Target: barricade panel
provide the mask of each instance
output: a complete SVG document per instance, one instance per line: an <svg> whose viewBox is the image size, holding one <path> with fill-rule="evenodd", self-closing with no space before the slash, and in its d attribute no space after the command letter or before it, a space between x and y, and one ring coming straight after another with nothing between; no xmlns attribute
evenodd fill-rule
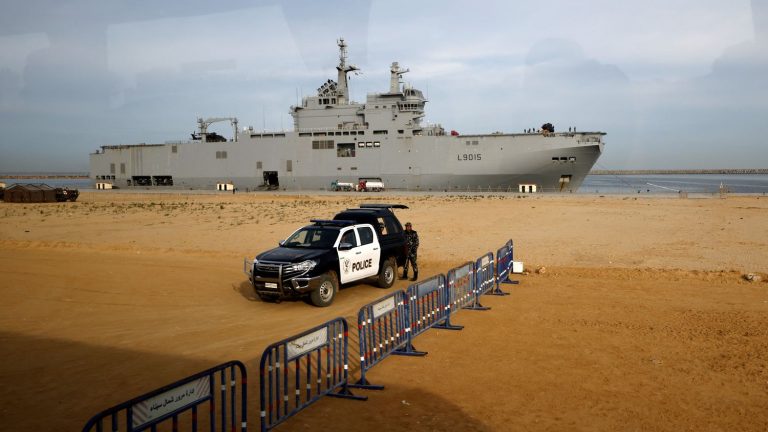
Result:
<svg viewBox="0 0 768 432"><path fill-rule="evenodd" d="M194 430L207 425L207 431L224 430L236 431L238 428L243 432L247 431L247 374L245 366L240 361L230 361L160 388L105 410L91 418L83 428L83 432L110 430L115 432L122 431L127 432L149 430L156 430L158 426L170 426L174 431L182 427ZM197 409L201 406L207 405L209 409Z"/></svg>
<svg viewBox="0 0 768 432"><path fill-rule="evenodd" d="M514 244L512 238L506 242L505 247L509 248L508 249L508 269L507 278L503 279L501 283L514 284L519 284L521 281L510 279L513 273L514 255Z"/></svg>
<svg viewBox="0 0 768 432"><path fill-rule="evenodd" d="M446 288L445 277L442 273L420 282L410 285L407 291L409 318L410 316L410 336L411 340L419 334L436 325L443 323L450 314L449 301Z"/></svg>
<svg viewBox="0 0 768 432"><path fill-rule="evenodd" d="M484 310L490 309L482 306L479 302L479 293L476 287L475 266L475 262L467 262L448 271L447 276L447 285L448 297L450 301L450 314L456 313L459 309ZM447 321L450 326L450 315Z"/></svg>
<svg viewBox="0 0 768 432"><path fill-rule="evenodd" d="M489 252L477 259L475 265L475 285L478 297L481 295L486 293L494 288L495 278L495 266L493 254Z"/></svg>
<svg viewBox="0 0 768 432"><path fill-rule="evenodd" d="M501 290L500 285L501 284L508 280L509 273L512 265L510 251L507 245L506 245L497 250L496 259L496 271L495 286L491 293L494 295L508 295L510 294Z"/></svg>
<svg viewBox="0 0 768 432"><path fill-rule="evenodd" d="M399 350L407 349L409 341L407 329L409 324L406 301L406 293L402 291L397 291L362 307L358 314L359 351L360 357L361 377L359 381L349 386L381 390L382 386L374 386L368 383L365 375L368 370L388 356Z"/></svg>
<svg viewBox="0 0 768 432"><path fill-rule="evenodd" d="M299 334L270 345L265 349L260 362L260 404L261 430L266 432L324 396L333 396L366 399L366 397L355 397L348 389L348 323L342 318L337 318Z"/></svg>

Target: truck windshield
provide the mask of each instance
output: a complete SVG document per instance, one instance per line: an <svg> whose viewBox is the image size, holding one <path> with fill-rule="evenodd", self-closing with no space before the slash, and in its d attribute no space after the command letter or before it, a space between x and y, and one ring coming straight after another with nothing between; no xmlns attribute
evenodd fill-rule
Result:
<svg viewBox="0 0 768 432"><path fill-rule="evenodd" d="M284 242L283 247L294 248L328 249L332 247L338 235L338 229L312 226L303 228L292 235Z"/></svg>

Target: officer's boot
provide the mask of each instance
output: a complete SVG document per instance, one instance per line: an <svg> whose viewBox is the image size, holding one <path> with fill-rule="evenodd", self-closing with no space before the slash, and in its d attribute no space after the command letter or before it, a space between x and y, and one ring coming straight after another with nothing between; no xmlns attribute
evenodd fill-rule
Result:
<svg viewBox="0 0 768 432"><path fill-rule="evenodd" d="M416 271L418 270L414 271L414 277L411 279L409 280L413 281L417 281L418 279L418 271Z"/></svg>
<svg viewBox="0 0 768 432"><path fill-rule="evenodd" d="M404 267L403 272L402 276L398 279L404 280L408 279L408 272L407 268L405 268Z"/></svg>

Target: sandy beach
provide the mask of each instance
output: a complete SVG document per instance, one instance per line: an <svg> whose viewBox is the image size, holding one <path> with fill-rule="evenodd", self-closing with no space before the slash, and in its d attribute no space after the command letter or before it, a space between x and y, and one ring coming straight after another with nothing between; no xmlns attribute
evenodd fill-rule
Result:
<svg viewBox="0 0 768 432"><path fill-rule="evenodd" d="M341 315L353 323L359 308L389 292L364 284L345 287L330 308L315 308L301 301L265 303L256 298L242 270L242 259L272 247L311 218L331 218L337 211L366 202L397 202L411 207L397 212L401 221L411 221L421 237L419 256L422 277L443 272L514 240L516 259L524 261L528 271L508 296L483 299L489 312L459 311L454 321L466 327L460 332L430 330L417 339L419 349L430 352L423 358L390 357L371 371L371 377L388 388L382 392L358 391L369 396L367 403L325 398L276 430L464 430L487 431L520 430L768 430L768 197L739 196L679 199L675 196L640 196L475 194L467 195L382 194L139 194L107 191L82 193L76 203L36 204L0 203L0 386L0 431L78 430L98 411L229 359L243 360L254 378L249 390L251 430L256 430L258 395L254 390L260 353L269 344ZM761 276L762 281L745 281L747 272ZM403 280L390 290L407 288Z"/></svg>

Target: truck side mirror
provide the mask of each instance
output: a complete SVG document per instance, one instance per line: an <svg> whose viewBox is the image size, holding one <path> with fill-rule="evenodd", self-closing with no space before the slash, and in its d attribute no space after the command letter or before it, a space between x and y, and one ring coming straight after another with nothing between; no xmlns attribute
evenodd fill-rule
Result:
<svg viewBox="0 0 768 432"><path fill-rule="evenodd" d="M349 243L340 243L338 247L338 250L341 251L345 251L349 250L353 248L353 245Z"/></svg>
<svg viewBox="0 0 768 432"><path fill-rule="evenodd" d="M285 240L280 240L282 241L279 241L278 245L282 247L283 246L287 243L286 242Z"/></svg>

